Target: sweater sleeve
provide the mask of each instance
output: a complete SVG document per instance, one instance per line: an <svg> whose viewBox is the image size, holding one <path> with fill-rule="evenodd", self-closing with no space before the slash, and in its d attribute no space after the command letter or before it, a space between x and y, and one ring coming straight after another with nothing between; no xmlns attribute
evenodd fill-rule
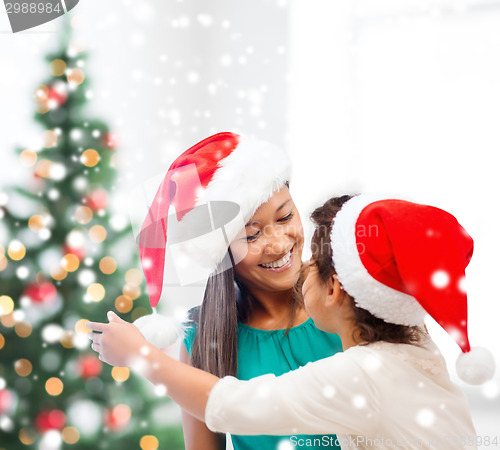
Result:
<svg viewBox="0 0 500 450"><path fill-rule="evenodd" d="M378 395L373 383L360 364L348 356L347 352L314 362L278 377L270 373L244 382L228 375L220 380L211 391L206 408L205 421L209 429L213 431L245 435L335 434L375 434L377 425L379 406Z"/></svg>

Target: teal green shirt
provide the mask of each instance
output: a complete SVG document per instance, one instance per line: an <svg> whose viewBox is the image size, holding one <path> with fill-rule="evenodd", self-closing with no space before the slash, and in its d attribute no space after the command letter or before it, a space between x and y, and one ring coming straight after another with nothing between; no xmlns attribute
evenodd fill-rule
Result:
<svg viewBox="0 0 500 450"><path fill-rule="evenodd" d="M253 328L238 322L238 365L236 377L242 380L247 380L264 374L271 373L278 376L305 365L310 362L330 356L342 350L341 340L338 335L324 332L317 329L312 320L308 320L302 324L291 328L288 335L284 337L285 329L268 331ZM266 435L254 436L247 436L231 435L232 442L235 450L278 450L281 441L300 449L299 443L304 443L303 448L307 448L306 441L311 447L311 442L321 443L321 448L341 448L334 444L337 436L296 435L294 440L290 440L291 436L270 436ZM196 324L191 323L187 328L184 343L190 356L192 346L197 330Z"/></svg>

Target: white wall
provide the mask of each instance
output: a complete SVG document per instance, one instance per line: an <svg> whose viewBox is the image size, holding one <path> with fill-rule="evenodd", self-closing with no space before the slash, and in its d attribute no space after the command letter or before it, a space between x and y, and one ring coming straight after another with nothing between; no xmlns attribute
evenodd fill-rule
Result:
<svg viewBox="0 0 500 450"><path fill-rule="evenodd" d="M500 181L498 174L500 104L500 1L426 1L315 0L306 2L292 1L290 24L291 32L289 142L296 166L301 168L296 178L294 195L304 210L310 212L320 201L345 192L376 191L401 193L451 211L475 239L475 254L467 271L469 299L469 325L471 345L484 345L493 351L500 366L500 354L496 332L500 304L497 285L499 265L496 258L500 250L500 237L498 233ZM499 372L496 380L482 388L467 388L479 434L497 434L500 421ZM454 362L459 348L439 327L429 321L431 331L445 355L454 377Z"/></svg>

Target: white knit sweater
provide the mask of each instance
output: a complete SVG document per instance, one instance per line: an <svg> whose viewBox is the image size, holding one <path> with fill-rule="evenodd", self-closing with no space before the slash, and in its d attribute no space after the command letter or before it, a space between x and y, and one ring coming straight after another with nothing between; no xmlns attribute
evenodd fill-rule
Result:
<svg viewBox="0 0 500 450"><path fill-rule="evenodd" d="M270 374L244 381L228 376L218 382L209 396L205 419L207 426L213 431L245 435L336 434L342 449L393 448L438 449L476 449L476 435L465 396L457 386L450 381L445 362L435 344L429 338L423 347L382 342L353 347L342 353L314 362L278 377ZM292 447L329 447L325 437L324 442L289 440Z"/></svg>

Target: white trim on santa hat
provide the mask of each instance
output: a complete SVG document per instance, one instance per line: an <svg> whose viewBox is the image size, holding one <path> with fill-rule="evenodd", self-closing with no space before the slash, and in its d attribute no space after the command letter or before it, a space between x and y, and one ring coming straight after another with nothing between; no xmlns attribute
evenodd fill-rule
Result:
<svg viewBox="0 0 500 450"><path fill-rule="evenodd" d="M394 289L378 281L368 273L361 260L356 243L356 224L359 216L365 207L376 201L392 199L412 201L400 196L395 196L380 194L363 194L354 197L345 203L335 217L330 236L331 242L333 261L339 281L347 292L353 297L356 305L368 311L377 317L387 322L409 326L413 326L423 323L426 313L418 301L412 296Z"/></svg>
<svg viewBox="0 0 500 450"><path fill-rule="evenodd" d="M226 201L235 203L240 206L241 215L224 227L228 242L232 241L241 229L242 218L244 226L262 204L267 202L275 192L279 191L291 178L291 161L288 152L268 142L242 137L236 148L225 158L220 161L216 170L206 188L200 192L196 200L195 206L199 206L211 201ZM198 261L212 270L222 261L228 249L228 245L221 245L221 240L212 240L204 243L202 251L199 245L195 247L197 254L191 254L189 244L183 245L183 250ZM192 212L188 212L184 218L188 218Z"/></svg>

